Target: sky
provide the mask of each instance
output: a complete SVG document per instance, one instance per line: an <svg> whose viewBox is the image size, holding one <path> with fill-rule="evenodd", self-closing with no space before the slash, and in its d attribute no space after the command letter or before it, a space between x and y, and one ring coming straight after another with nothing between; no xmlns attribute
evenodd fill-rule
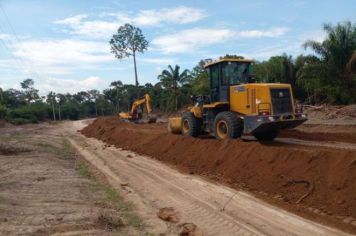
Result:
<svg viewBox="0 0 356 236"><path fill-rule="evenodd" d="M356 0L335 1L327 0L272 0L268 1L212 0L183 0L179 1L161 0L115 0L53 0L49 1L37 0L0 0L0 87L4 89L13 88L19 89L19 83L28 77L34 79L36 87L42 95L52 91L63 93L95 89L102 90L109 87L112 81L120 80L124 83L134 84L133 58L118 60L110 51L109 40L121 25L129 23L141 28L149 44L148 50L137 56L139 84L158 83L157 75L169 65L180 65L182 69L192 69L201 59L210 58L215 59L226 54L235 54L261 61L283 53L294 56L309 53L301 45L307 40L322 41L325 37L322 27L323 23L335 24L347 20L356 22Z"/></svg>

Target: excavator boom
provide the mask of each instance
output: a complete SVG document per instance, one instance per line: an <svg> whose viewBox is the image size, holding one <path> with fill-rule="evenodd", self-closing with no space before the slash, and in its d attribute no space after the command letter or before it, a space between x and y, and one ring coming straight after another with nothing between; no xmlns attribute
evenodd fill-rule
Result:
<svg viewBox="0 0 356 236"><path fill-rule="evenodd" d="M142 119L142 115L143 114L139 113L139 108L143 105L145 105L148 116L148 123L155 123L156 121L156 117L152 116L151 115L152 110L151 105L151 99L149 95L150 94L145 94L144 96L140 98L135 100L132 105L131 109L129 113L119 113L118 115L121 120L137 122Z"/></svg>

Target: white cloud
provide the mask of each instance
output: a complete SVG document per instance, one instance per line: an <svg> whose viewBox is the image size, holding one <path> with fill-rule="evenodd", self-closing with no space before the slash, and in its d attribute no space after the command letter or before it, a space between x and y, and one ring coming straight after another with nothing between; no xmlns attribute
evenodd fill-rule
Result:
<svg viewBox="0 0 356 236"><path fill-rule="evenodd" d="M69 17L65 19L56 21L54 23L58 24L71 25L76 25L80 24L82 20L88 17L88 15L84 14L80 14L72 17Z"/></svg>
<svg viewBox="0 0 356 236"><path fill-rule="evenodd" d="M72 17L71 17L61 20L56 21L53 23L58 24L65 25L69 27L74 31L70 32L73 34L91 37L92 38L107 38L119 27L121 23L118 21L111 22L107 21L101 21L97 20L93 21L83 21L89 16L85 15L77 15Z"/></svg>
<svg viewBox="0 0 356 236"><path fill-rule="evenodd" d="M272 28L268 30L257 30L235 31L228 29L196 28L185 30L180 31L176 33L157 37L158 38L153 39L152 44L158 50L165 54L173 53L192 52L196 52L197 49L205 47L214 44L218 43L222 43L227 40L234 38L238 39L245 38L251 38L274 37L279 37L285 34L288 29L283 27L277 28Z"/></svg>
<svg viewBox="0 0 356 236"><path fill-rule="evenodd" d="M88 20L88 15L82 14L55 21L55 24L63 25L68 27L73 31L69 32L76 35L91 37L92 38L107 38L115 32L119 26L125 23L132 23L141 26L156 26L169 23L184 24L198 21L206 16L205 11L200 9L186 7L181 5L180 7L170 8L166 8L155 10L141 10L136 14L131 14L126 12L108 13L100 13L98 17L115 17L111 20Z"/></svg>
<svg viewBox="0 0 356 236"><path fill-rule="evenodd" d="M4 32L4 34L0 34L0 40L3 40L8 41L13 39L13 36L9 34L5 34Z"/></svg>
<svg viewBox="0 0 356 236"><path fill-rule="evenodd" d="M195 22L207 16L204 10L182 6L174 8L165 8L158 10L141 10L137 15L132 18L132 22L139 25L158 25L162 23L169 23L184 24L188 23Z"/></svg>
<svg viewBox="0 0 356 236"><path fill-rule="evenodd" d="M278 37L284 35L288 30L288 28L284 27L277 27L267 30L251 30L235 32L238 37L247 38L252 38L271 37Z"/></svg>
<svg viewBox="0 0 356 236"><path fill-rule="evenodd" d="M50 92L51 91L53 91L57 93L75 93L81 91L85 91L93 89L96 89L101 90L104 84L105 87L105 80L95 76L92 76L85 79L80 80L62 79L54 78L50 78L43 80L36 84L36 88L40 89L41 94L46 94Z"/></svg>
<svg viewBox="0 0 356 236"><path fill-rule="evenodd" d="M206 46L223 41L230 38L234 35L234 32L228 29L208 29L195 28L191 29L185 30L172 34L158 37L153 40L152 44L165 54L172 53L188 52Z"/></svg>
<svg viewBox="0 0 356 236"><path fill-rule="evenodd" d="M88 68L93 67L98 64L108 62L113 60L113 57L110 53L109 45L99 42L90 41L72 40L68 39L62 40L54 40L22 41L21 45L15 43L13 46L14 55L21 58L30 65L35 65L35 70L50 74L65 74L80 68Z"/></svg>
<svg viewBox="0 0 356 236"><path fill-rule="evenodd" d="M173 58L139 58L138 61L141 62L153 64L163 65L168 64L174 64L175 61L177 61Z"/></svg>

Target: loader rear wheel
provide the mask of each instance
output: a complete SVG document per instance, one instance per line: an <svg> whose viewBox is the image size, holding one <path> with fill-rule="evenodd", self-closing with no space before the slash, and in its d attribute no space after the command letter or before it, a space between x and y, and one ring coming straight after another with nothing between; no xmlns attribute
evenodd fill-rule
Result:
<svg viewBox="0 0 356 236"><path fill-rule="evenodd" d="M215 130L214 134L217 139L224 139L228 138L232 139L237 138L241 136L243 127L242 122L238 116L235 113L231 112L221 112L216 116L214 124Z"/></svg>
<svg viewBox="0 0 356 236"><path fill-rule="evenodd" d="M265 132L255 133L254 136L257 140L262 141L271 141L273 140L278 136L279 132L280 131L268 131L270 132Z"/></svg>
<svg viewBox="0 0 356 236"><path fill-rule="evenodd" d="M182 134L184 135L188 135L193 137L197 137L199 135L200 131L200 119L196 118L192 112L185 112L182 117Z"/></svg>

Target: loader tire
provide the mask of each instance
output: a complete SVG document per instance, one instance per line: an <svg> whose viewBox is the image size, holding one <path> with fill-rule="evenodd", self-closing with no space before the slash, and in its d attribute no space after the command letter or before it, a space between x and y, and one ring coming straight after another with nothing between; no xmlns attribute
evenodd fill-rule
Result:
<svg viewBox="0 0 356 236"><path fill-rule="evenodd" d="M271 141L273 140L278 136L279 132L280 131L271 131L267 132L255 133L254 136L257 140L262 141Z"/></svg>
<svg viewBox="0 0 356 236"><path fill-rule="evenodd" d="M182 126L181 124L182 130L182 134L184 135L188 135L193 137L197 137L199 135L201 126L201 123L199 118L196 118L192 112L185 112L182 117Z"/></svg>
<svg viewBox="0 0 356 236"><path fill-rule="evenodd" d="M236 114L232 112L226 111L227 112L222 112L217 115L214 122L214 136L218 139L222 140L223 139L228 139L226 138L234 139L239 137L242 135L243 127L242 121Z"/></svg>

